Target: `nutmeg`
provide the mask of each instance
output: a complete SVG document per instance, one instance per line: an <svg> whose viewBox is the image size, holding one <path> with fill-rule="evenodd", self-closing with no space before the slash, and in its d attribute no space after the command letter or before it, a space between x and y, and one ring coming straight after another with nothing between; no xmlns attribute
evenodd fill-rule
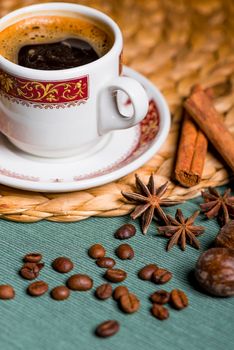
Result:
<svg viewBox="0 0 234 350"><path fill-rule="evenodd" d="M195 272L195 276L201 287L209 293L216 296L225 297L234 295L234 250L226 248L211 248L203 253L199 258L196 265Z"/></svg>
<svg viewBox="0 0 234 350"><path fill-rule="evenodd" d="M217 247L223 247L227 248L234 249L234 220L230 220L225 226L224 225L216 237L214 244Z"/></svg>

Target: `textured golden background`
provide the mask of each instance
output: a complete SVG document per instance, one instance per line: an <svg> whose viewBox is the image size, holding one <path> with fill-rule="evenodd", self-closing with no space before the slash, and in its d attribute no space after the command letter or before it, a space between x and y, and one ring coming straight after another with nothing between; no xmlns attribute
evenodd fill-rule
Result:
<svg viewBox="0 0 234 350"><path fill-rule="evenodd" d="M173 122L170 134L162 149L146 164L138 170L139 175L146 180L151 172L155 173L157 180L159 184L170 178L173 166L180 123L182 101L189 93L192 86L196 83L200 83L204 88L213 87L215 94L215 105L218 111L224 115L226 125L234 134L234 0L160 0L118 0L110 1L106 0L88 1L71 1L91 6L103 11L112 17L119 24L124 36L124 63L147 76L162 92L166 98L170 107ZM0 186L0 214L2 218L18 221L32 222L44 219L54 221L78 221L94 215L99 216L114 216L127 214L133 207L123 202L120 192L122 190L129 191L133 189L134 181L134 174L130 174L122 179L107 185L85 191L62 194L42 194L16 190ZM200 190L208 186L217 186L228 182L228 174L224 168L224 164L209 152L207 157L201 183L197 186L189 189L182 188L171 182L168 194L175 199L188 199L200 194ZM0 0L0 17L19 7L49 1L9 0Z"/></svg>

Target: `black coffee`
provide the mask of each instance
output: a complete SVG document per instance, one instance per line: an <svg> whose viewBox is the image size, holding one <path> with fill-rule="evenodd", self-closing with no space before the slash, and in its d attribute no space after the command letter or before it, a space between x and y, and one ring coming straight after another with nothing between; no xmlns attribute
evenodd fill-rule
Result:
<svg viewBox="0 0 234 350"><path fill-rule="evenodd" d="M80 66L94 61L106 54L112 46L114 41L113 35L110 29L105 27L103 23L96 22L87 17L78 16L74 16L74 14L65 12L60 15L48 14L25 18L0 31L0 55L15 63L29 68L45 70L54 70L65 69Z"/></svg>
<svg viewBox="0 0 234 350"><path fill-rule="evenodd" d="M89 43L83 40L75 38L71 38L59 42L44 44L29 45L23 46L20 50L18 54L18 64L25 67L42 70L53 70L66 69L75 67L90 63L98 59L99 57L97 53Z"/></svg>

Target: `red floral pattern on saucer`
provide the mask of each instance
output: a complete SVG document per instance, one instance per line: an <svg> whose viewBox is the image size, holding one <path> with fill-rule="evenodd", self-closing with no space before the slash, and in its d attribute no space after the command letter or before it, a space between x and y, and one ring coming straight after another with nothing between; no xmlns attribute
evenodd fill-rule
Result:
<svg viewBox="0 0 234 350"><path fill-rule="evenodd" d="M134 148L129 150L123 157L114 163L107 167L101 169L97 171L88 173L87 174L74 176L73 180L78 181L86 179L90 179L110 173L128 164L134 160L139 157L150 147L151 143L155 138L157 134L159 128L159 124L160 120L158 111L154 100L149 101L149 108L148 112L146 116L140 124L139 133L137 132L138 138L134 144ZM40 177L18 173L2 167L0 165L0 174L9 177L17 179L24 180L32 182L38 182L42 181ZM52 178L48 179L48 182L63 182L67 180L59 177L59 173L56 178Z"/></svg>
<svg viewBox="0 0 234 350"><path fill-rule="evenodd" d="M144 153L146 149L150 147L151 143L155 138L158 132L160 120L158 111L154 100L149 101L149 109L147 114L140 124L140 131L139 140L136 147L125 157L119 161L106 168L92 173L74 177L74 181L77 181L86 179L90 179L94 177L101 176L118 169L131 162L137 158Z"/></svg>

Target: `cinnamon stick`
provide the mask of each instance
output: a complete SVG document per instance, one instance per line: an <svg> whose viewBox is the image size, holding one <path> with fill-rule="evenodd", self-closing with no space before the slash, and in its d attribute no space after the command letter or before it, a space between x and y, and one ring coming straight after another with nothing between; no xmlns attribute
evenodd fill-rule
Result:
<svg viewBox="0 0 234 350"><path fill-rule="evenodd" d="M185 112L181 132L179 144L175 169L175 177L178 182L182 185L186 187L191 187L197 185L201 180L201 178L207 151L207 145L208 143L206 137L189 116L187 112Z"/></svg>
<svg viewBox="0 0 234 350"><path fill-rule="evenodd" d="M175 178L179 183L185 187L191 187L197 185L201 180L203 170L207 151L208 141L203 133L189 116L189 115L185 110L181 130L180 139L178 148L177 155L175 170ZM202 87L198 84L193 87L192 93L197 91L202 90ZM204 92L213 98L213 90L208 88Z"/></svg>
<svg viewBox="0 0 234 350"><path fill-rule="evenodd" d="M228 130L225 125L220 114L216 110L213 105L212 100L202 89L194 91L190 97L185 101L184 106L186 110L216 149L229 166L234 173L234 138Z"/></svg>

